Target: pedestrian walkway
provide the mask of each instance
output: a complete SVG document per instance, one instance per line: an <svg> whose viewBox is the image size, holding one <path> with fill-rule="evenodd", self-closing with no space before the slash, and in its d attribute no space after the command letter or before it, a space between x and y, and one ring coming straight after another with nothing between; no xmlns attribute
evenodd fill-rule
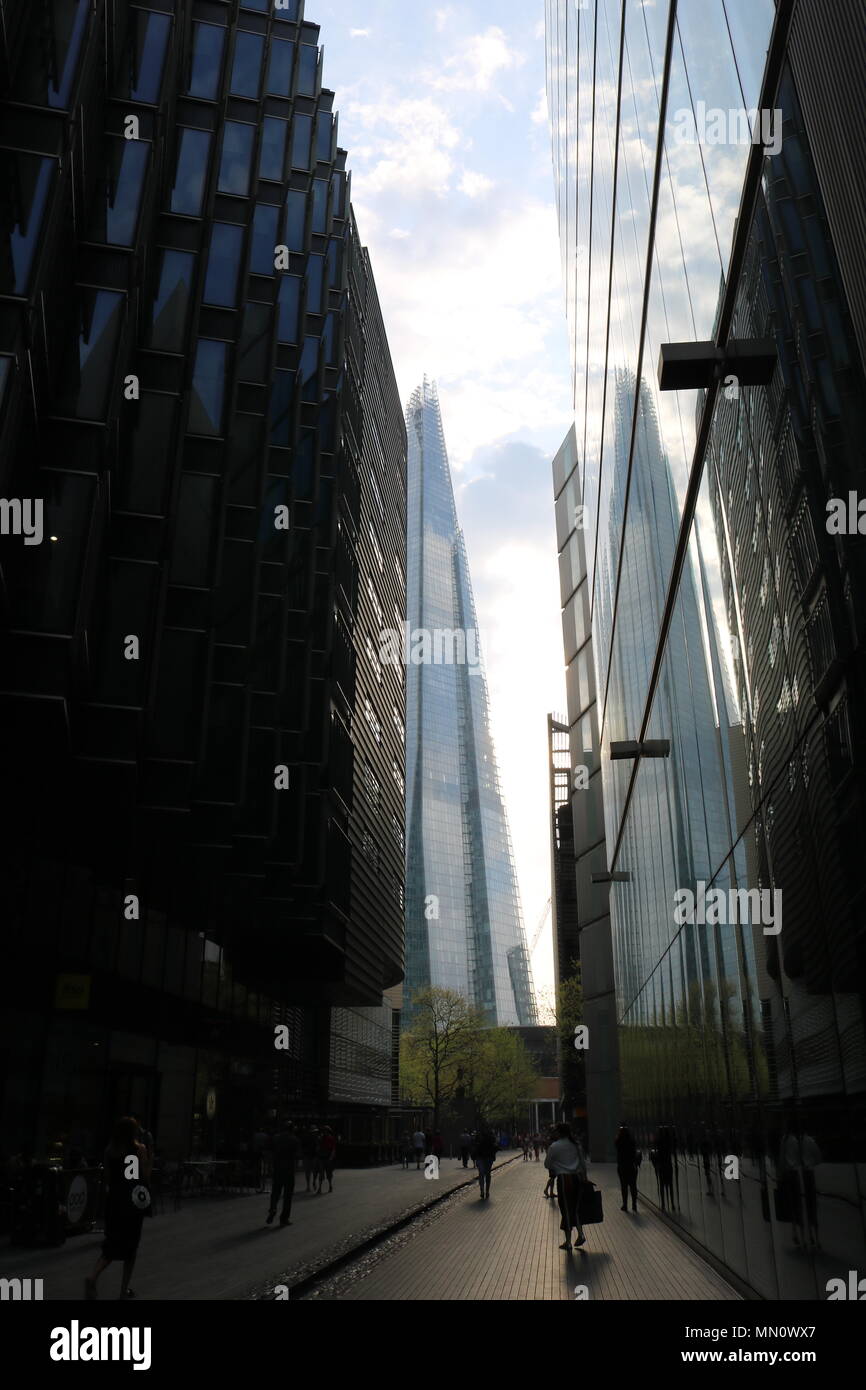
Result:
<svg viewBox="0 0 866 1390"><path fill-rule="evenodd" d="M393 1167L359 1170L336 1168L333 1193L306 1194L302 1172L297 1174L291 1227L265 1226L269 1198L265 1195L188 1199L178 1212L168 1211L144 1222L141 1244L132 1282L139 1300L221 1300L246 1298L253 1290L280 1281L291 1283L361 1243L369 1234L389 1226L474 1177L458 1160L442 1159L439 1181L425 1179L424 1169ZM6 1239L0 1247L0 1277L44 1278L44 1300L81 1300L84 1276L92 1271L103 1237L97 1233L72 1237L59 1248L33 1249L11 1246ZM117 1298L122 1270L118 1263L102 1274L99 1286L101 1300Z"/></svg>
<svg viewBox="0 0 866 1390"><path fill-rule="evenodd" d="M546 1173L541 1164L517 1162L494 1170L489 1201L480 1202L477 1185L447 1205L440 1216L426 1221L418 1232L395 1242L386 1259L364 1262L369 1272L350 1270L314 1295L322 1299L387 1300L574 1300L576 1286L586 1286L589 1300L739 1301L740 1295L648 1209L623 1214L616 1170L612 1165L592 1165L589 1176L603 1192L604 1223L586 1228L587 1244L569 1256L558 1248L562 1238L558 1203L542 1198Z"/></svg>

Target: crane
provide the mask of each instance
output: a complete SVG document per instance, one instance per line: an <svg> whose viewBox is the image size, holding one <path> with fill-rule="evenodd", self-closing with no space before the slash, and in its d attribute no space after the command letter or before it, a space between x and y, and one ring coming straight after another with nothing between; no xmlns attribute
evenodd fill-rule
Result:
<svg viewBox="0 0 866 1390"><path fill-rule="evenodd" d="M549 897L537 924L535 930L529 950L530 957L533 955L536 948L552 907L552 898Z"/></svg>

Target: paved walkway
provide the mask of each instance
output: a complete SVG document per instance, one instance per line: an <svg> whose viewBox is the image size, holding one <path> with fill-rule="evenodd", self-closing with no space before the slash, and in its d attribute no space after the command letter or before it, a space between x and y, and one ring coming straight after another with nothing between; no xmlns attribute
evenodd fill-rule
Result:
<svg viewBox="0 0 866 1390"><path fill-rule="evenodd" d="M433 1202L438 1197L474 1177L474 1170L465 1171L459 1161L444 1159L438 1181L427 1180L413 1163L407 1172L398 1166L361 1170L336 1170L334 1192L318 1196L305 1193L303 1173L297 1175L291 1227L265 1226L269 1198L261 1195L186 1199L176 1213L167 1202L166 1212L146 1221L132 1284L139 1299L186 1300L227 1300L247 1297L254 1288L283 1281L290 1283L356 1245L372 1233ZM0 1277L44 1278L44 1300L81 1300L84 1280L98 1257L102 1236L96 1233L69 1238L63 1247L39 1250L11 1246L6 1238L0 1246ZM117 1263L106 1270L99 1282L100 1298L114 1299L119 1291L121 1268Z"/></svg>
<svg viewBox="0 0 866 1390"><path fill-rule="evenodd" d="M636 1215L620 1212L621 1198L614 1166L592 1165L589 1176L603 1191L604 1223L586 1228L587 1244L569 1257L560 1249L559 1205L542 1197L546 1173L540 1163L519 1161L494 1172L489 1201L480 1202L477 1186L444 1206L440 1215L427 1217L417 1232L395 1238L385 1259L366 1258L357 1273L349 1269L311 1295L324 1300L574 1300L576 1285L586 1286L589 1300L739 1300L739 1294L647 1208Z"/></svg>

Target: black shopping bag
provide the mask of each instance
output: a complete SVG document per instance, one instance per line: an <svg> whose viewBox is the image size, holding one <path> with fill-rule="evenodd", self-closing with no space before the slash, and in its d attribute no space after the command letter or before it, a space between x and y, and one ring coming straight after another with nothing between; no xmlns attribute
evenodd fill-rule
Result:
<svg viewBox="0 0 866 1390"><path fill-rule="evenodd" d="M582 1183L579 1204L580 1221L582 1225L600 1224L604 1221L601 1191L591 1182Z"/></svg>
<svg viewBox="0 0 866 1390"><path fill-rule="evenodd" d="M791 1190L789 1184L784 1184L774 1189L774 1206L776 1221L780 1223L794 1222L795 1208Z"/></svg>

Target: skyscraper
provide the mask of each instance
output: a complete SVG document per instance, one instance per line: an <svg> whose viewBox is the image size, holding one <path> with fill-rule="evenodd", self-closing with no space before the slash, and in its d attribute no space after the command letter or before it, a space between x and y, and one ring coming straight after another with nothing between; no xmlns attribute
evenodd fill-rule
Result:
<svg viewBox="0 0 866 1390"><path fill-rule="evenodd" d="M74 1123L98 1152L111 1114L142 1112L170 1157L230 1144L278 1103L340 1116L384 1116L393 1095L393 1008L384 993L401 982L403 963L403 763L401 679L369 664L377 604L402 609L405 554L405 426L369 260L352 215L346 152L338 147L333 94L322 87L318 26L304 20L303 4L242 0L240 5L49 0L38 9L1 0L0 65L4 203L0 228L0 494L44 508L44 533L35 544L5 525L2 543L2 799L12 828L4 843L4 1145L37 1153Z"/></svg>
<svg viewBox="0 0 866 1390"><path fill-rule="evenodd" d="M407 411L408 451L408 534L407 607L409 626L406 719L407 884L406 995L430 985L454 989L483 1010L492 1025L529 1025L537 1021L514 863L490 727L487 685L481 658L476 615L463 535L458 522L436 386L425 380L412 395Z"/></svg>
<svg viewBox="0 0 866 1390"><path fill-rule="evenodd" d="M575 385L576 449L561 451L554 469L565 610L573 758L600 766L606 835L598 843L597 798L573 792L582 965L595 997L615 983L622 1112L644 1146L669 1154L674 1195L665 1196L646 1163L640 1177L647 1195L765 1298L824 1298L828 1279L862 1264L866 1247L862 1119L866 1097L864 870L854 846L864 841L864 571L857 529L828 534L827 508L863 488L866 321L861 246L866 237L862 123L857 114L866 55L861 4L845 0L829 9L813 0L717 0L650 5L547 1L548 100ZM668 343L709 354L706 386L672 391L656 367ZM741 340L772 342L773 380L748 384L732 365ZM613 980L606 973L599 891L609 898ZM716 905L678 918L673 905L683 889ZM586 578L566 590L569 556L584 553ZM591 1038L587 1070L591 1127L595 1062ZM644 754L656 739L670 742L668 759ZM638 755L611 757L613 743L638 745ZM587 728L584 711L595 698L598 723ZM771 911L740 913L765 897ZM576 505L586 532L575 542Z"/></svg>

